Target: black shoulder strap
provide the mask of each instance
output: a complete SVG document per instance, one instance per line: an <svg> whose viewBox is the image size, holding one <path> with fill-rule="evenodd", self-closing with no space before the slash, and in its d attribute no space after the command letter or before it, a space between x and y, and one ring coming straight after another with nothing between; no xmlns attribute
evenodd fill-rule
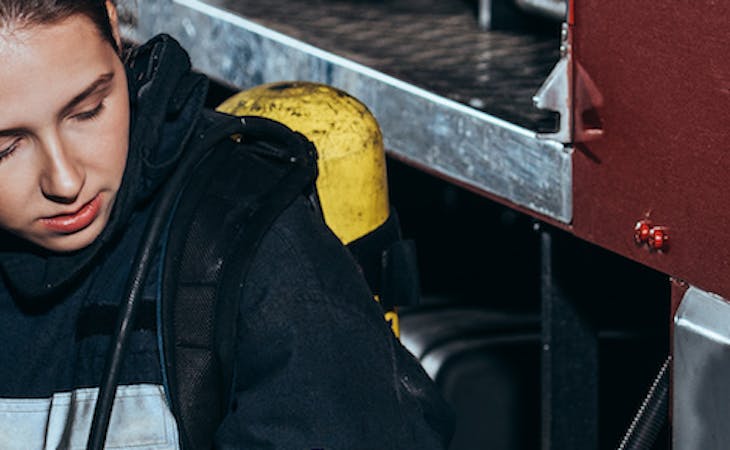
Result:
<svg viewBox="0 0 730 450"><path fill-rule="evenodd" d="M313 188L316 175L316 155L313 145L301 135L274 121L255 117L244 117L240 135L222 141L200 164L181 193L175 211L172 215L164 260L161 293L161 326L165 377L172 410L178 422L183 448L194 449L211 448L215 431L226 413L231 396L238 302L245 277L259 243L276 218L298 196Z"/></svg>

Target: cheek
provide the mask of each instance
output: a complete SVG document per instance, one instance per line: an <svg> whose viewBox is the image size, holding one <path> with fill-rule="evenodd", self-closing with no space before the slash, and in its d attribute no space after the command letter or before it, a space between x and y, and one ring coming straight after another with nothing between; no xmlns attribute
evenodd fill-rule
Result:
<svg viewBox="0 0 730 450"><path fill-rule="evenodd" d="M29 164L14 164L11 171L4 171L0 185L0 229L22 236L31 226L35 218L44 211L45 203L37 184L35 171L27 170ZM21 154L12 162L19 163Z"/></svg>
<svg viewBox="0 0 730 450"><path fill-rule="evenodd" d="M27 197L23 191L16 189L16 186L9 186L3 185L0 195L0 228L11 231L21 228L25 221L24 213L30 209L34 209L34 205L29 205Z"/></svg>
<svg viewBox="0 0 730 450"><path fill-rule="evenodd" d="M20 226L25 218L42 210L43 206L43 199L39 185L40 169L43 163L36 148L29 147L19 149L11 156L0 164L0 228L8 229L14 226Z"/></svg>
<svg viewBox="0 0 730 450"><path fill-rule="evenodd" d="M105 119L98 146L89 156L93 160L89 163L100 169L105 177L105 184L116 187L121 183L121 179L126 163L128 151L129 116L128 108L125 103L120 105L110 105L107 118Z"/></svg>

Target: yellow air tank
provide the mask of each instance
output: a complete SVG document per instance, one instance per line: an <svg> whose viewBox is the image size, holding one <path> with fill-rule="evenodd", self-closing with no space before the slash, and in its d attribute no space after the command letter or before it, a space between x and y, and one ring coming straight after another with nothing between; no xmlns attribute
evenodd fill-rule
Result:
<svg viewBox="0 0 730 450"><path fill-rule="evenodd" d="M301 133L314 143L319 153L317 188L325 221L335 234L344 244L348 244L378 228L389 218L389 208L385 156L381 131L374 117L363 103L348 94L331 86L309 82L278 82L258 86L234 95L222 103L217 109L222 112L239 116L248 115L263 116L280 122ZM386 317L398 337L398 319L395 311L386 311Z"/></svg>
<svg viewBox="0 0 730 450"><path fill-rule="evenodd" d="M347 244L367 234L385 222L389 212L385 157L381 132L375 119L366 106L345 92L326 85L307 82L280 82L261 85L234 95L219 106L219 111L235 115L256 115L276 120L301 133L314 143L319 153L317 187L324 216L328 225L343 243Z"/></svg>

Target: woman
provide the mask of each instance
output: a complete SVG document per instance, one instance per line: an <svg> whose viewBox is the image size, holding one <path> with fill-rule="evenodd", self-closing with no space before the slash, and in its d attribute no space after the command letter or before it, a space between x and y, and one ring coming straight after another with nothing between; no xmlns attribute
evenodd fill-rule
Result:
<svg viewBox="0 0 730 450"><path fill-rule="evenodd" d="M131 266L163 184L175 173L177 161L197 149L191 137L215 124L201 110L207 87L205 77L191 72L187 55L170 37L159 37L132 52L123 64L116 12L111 0L0 0L0 191L0 270L0 442L0 448L78 448L85 447L107 355ZM303 195L280 215L260 244L243 290L236 342L234 391L226 414L212 437L216 448L442 448L448 424L437 395L414 360L394 339L352 261ZM116 448L179 448L182 444L177 419L168 408L157 329L157 276L148 276L143 301L122 365L106 445Z"/></svg>

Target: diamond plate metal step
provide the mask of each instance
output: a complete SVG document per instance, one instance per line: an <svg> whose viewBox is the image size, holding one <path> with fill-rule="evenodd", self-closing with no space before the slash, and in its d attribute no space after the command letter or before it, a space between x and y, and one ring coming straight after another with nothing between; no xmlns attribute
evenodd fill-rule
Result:
<svg viewBox="0 0 730 450"><path fill-rule="evenodd" d="M567 224L572 218L572 175L571 150L554 141L538 139L535 130L551 119L549 114L532 108L531 98L558 58L558 37L534 36L503 31L479 32L474 14L460 1L430 3L426 0L386 0L369 2L352 0L272 0L260 3L250 0L119 0L122 13L130 19L123 31L126 37L140 42L160 32L171 33L189 50L195 67L217 79L240 88L281 80L308 80L330 84L346 91L363 101L379 120L389 154L436 175Z"/></svg>
<svg viewBox="0 0 730 450"><path fill-rule="evenodd" d="M260 24L448 98L533 130L554 125L551 115L532 106L532 97L559 58L559 34L549 35L502 31L483 31L479 29L476 16L469 5L462 1L440 1L408 0L367 2L360 0L269 0L265 2L250 0L209 0L210 4L229 10Z"/></svg>

